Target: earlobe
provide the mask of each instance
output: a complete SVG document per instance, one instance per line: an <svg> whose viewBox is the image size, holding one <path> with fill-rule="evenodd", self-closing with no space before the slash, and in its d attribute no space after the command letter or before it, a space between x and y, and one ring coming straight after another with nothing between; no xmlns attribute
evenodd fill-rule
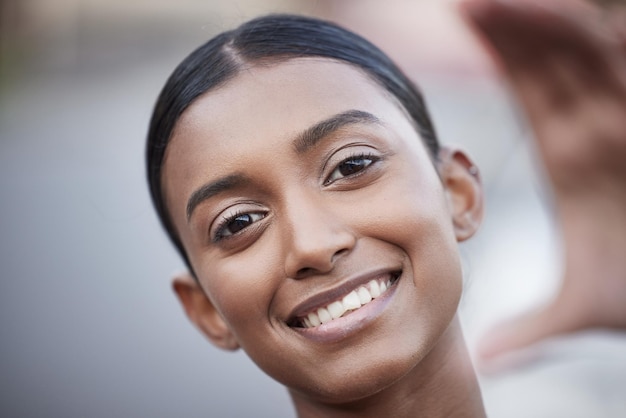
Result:
<svg viewBox="0 0 626 418"><path fill-rule="evenodd" d="M440 176L446 191L456 237L459 242L466 240L475 234L481 224L483 215L483 192L479 173L477 168L463 151L455 149L441 148L437 164Z"/></svg>
<svg viewBox="0 0 626 418"><path fill-rule="evenodd" d="M222 317L196 280L192 277L190 273L184 273L175 276L172 283L173 289L182 305L190 321L215 345L220 348L227 350L235 350L239 348L239 343Z"/></svg>

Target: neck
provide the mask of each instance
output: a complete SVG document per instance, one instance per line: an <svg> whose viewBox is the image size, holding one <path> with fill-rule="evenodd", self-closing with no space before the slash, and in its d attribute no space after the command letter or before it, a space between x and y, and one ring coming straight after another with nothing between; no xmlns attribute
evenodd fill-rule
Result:
<svg viewBox="0 0 626 418"><path fill-rule="evenodd" d="M438 343L420 363L392 385L368 397L344 404L329 404L305 397L292 391L290 392L299 418L324 417L378 417L382 416L405 417L424 417L435 418L442 417L467 418L485 417L480 391L463 338L458 318L456 316Z"/></svg>

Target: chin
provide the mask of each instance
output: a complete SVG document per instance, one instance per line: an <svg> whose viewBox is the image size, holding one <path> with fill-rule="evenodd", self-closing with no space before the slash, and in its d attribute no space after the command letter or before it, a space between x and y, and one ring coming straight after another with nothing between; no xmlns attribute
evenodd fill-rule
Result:
<svg viewBox="0 0 626 418"><path fill-rule="evenodd" d="M327 367L319 368L316 376L309 376L308 382L285 382L294 398L304 398L317 403L323 403L331 405L349 404L370 398L373 402L385 393L404 380L407 376L415 373L419 374L423 362L427 357L432 347L425 341L421 341L416 345L408 346L393 342L389 341L385 343L380 342L371 346L365 345L355 348L353 355L348 354L349 359L337 361ZM358 355L363 351L367 355ZM362 359L357 363L358 358Z"/></svg>

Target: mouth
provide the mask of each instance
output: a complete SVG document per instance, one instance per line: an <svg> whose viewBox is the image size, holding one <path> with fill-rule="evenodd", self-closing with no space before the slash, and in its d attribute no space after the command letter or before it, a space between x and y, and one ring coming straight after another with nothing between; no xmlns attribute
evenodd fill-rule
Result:
<svg viewBox="0 0 626 418"><path fill-rule="evenodd" d="M303 329L315 328L333 321L347 316L357 311L371 302L387 293L391 287L395 285L402 272L393 272L386 274L380 275L372 279L366 283L358 286L331 302L317 307L303 314L300 314L288 321L288 325L293 328L305 328Z"/></svg>

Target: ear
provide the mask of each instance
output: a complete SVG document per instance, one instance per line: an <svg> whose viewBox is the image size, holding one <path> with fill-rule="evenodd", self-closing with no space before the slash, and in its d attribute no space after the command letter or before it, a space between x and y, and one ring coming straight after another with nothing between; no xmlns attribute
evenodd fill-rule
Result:
<svg viewBox="0 0 626 418"><path fill-rule="evenodd" d="M173 279L173 289L182 305L188 318L202 333L206 335L211 342L218 347L227 350L235 350L239 348L239 344L229 327L213 304L206 295L199 284L190 273L187 272L177 275Z"/></svg>
<svg viewBox="0 0 626 418"><path fill-rule="evenodd" d="M482 220L484 207L482 186L478 169L463 151L457 149L441 148L439 155L439 159L437 163L438 170L445 189L452 218L456 238L459 242L469 239L478 229Z"/></svg>

